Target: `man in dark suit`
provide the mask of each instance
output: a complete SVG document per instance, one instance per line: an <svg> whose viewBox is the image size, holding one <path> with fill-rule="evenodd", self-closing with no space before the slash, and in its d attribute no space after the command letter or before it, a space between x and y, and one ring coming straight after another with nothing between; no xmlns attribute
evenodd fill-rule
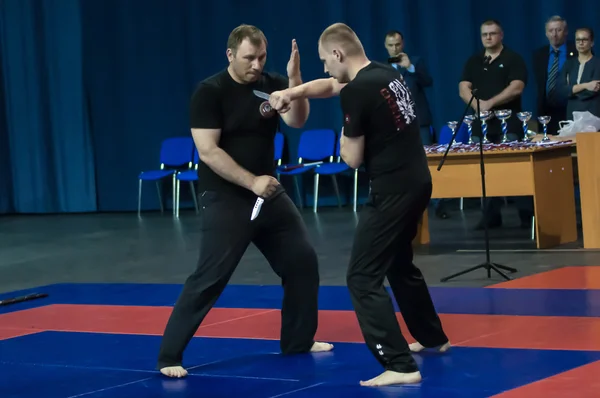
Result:
<svg viewBox="0 0 600 398"><path fill-rule="evenodd" d="M432 122L432 117L428 101L425 92L425 88L431 86L433 81L422 58L418 56L413 56L409 57L404 51L404 42L403 35L398 31L394 30L387 33L385 39L385 45L391 61L390 64L401 72L405 80L415 102L417 116L419 120L422 140L424 145L428 145L432 144L431 126Z"/></svg>
<svg viewBox="0 0 600 398"><path fill-rule="evenodd" d="M577 56L577 51L574 42L567 42L568 29L566 20L559 16L553 16L547 20L545 26L546 36L550 43L534 51L533 58L533 70L537 87L537 116L551 116L551 120L548 126L548 134L557 135L559 127L559 121L566 120L566 112L567 98L563 95L559 95L558 84L558 80L561 70L568 59Z"/></svg>

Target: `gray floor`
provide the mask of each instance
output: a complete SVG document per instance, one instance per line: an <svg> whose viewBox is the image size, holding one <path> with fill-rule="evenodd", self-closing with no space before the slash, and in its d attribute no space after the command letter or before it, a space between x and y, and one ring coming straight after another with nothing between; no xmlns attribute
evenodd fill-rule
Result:
<svg viewBox="0 0 600 398"><path fill-rule="evenodd" d="M185 210L178 221L169 214L149 213L138 219L136 214L105 214L26 216L5 216L0 218L0 293L52 283L87 282L182 283L194 267L197 255L197 215ZM417 249L415 262L423 271L430 286L486 286L504 280L495 274L488 280L486 271L480 270L445 283L440 283L440 278L485 261L483 233L471 230L481 212L475 207L459 212L457 203L452 203L451 219L441 220L432 217L430 222L432 245ZM570 265L600 265L600 251L580 251L581 242L547 251L536 250L527 230L520 230L516 210L510 207L504 210L504 227L491 231L491 261L518 268L518 277ZM349 255L354 227L358 216L346 208L338 209L324 208L316 215L309 210L304 211L304 217L314 239L314 243L320 259L321 279L323 285L344 285L346 267ZM259 252L251 246L230 282L237 284L278 284L279 281Z"/></svg>

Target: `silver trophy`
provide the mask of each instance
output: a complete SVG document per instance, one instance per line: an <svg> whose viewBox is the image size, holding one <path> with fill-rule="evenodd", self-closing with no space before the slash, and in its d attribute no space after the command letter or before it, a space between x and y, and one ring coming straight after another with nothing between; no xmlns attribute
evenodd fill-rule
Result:
<svg viewBox="0 0 600 398"><path fill-rule="evenodd" d="M518 119L523 123L523 130L524 134L522 142L530 142L531 138L528 134L528 123L532 116L532 112L526 111L522 112L519 112L517 115Z"/></svg>
<svg viewBox="0 0 600 398"><path fill-rule="evenodd" d="M452 133L452 137L454 136L456 129L458 125L458 122L456 121L449 121L448 123L447 121L447 126L451 129ZM455 141L454 140L453 145L457 142Z"/></svg>
<svg viewBox="0 0 600 398"><path fill-rule="evenodd" d="M501 143L505 143L509 142L507 135L507 124L506 120L509 119L512 114L512 110L506 109L502 109L504 110L495 110L494 114L500 121L501 119L501 124L503 136Z"/></svg>
<svg viewBox="0 0 600 398"><path fill-rule="evenodd" d="M547 124L550 122L551 118L550 116L539 116L538 118L539 122L543 125L544 135L542 142L546 142L551 140L550 139L547 135Z"/></svg>
<svg viewBox="0 0 600 398"><path fill-rule="evenodd" d="M469 115L465 116L464 121L468 128L468 135L469 139L468 140L468 144L474 144L474 142L472 138L472 124L476 117L474 114Z"/></svg>
<svg viewBox="0 0 600 398"><path fill-rule="evenodd" d="M481 124L483 140L482 143L485 144L489 144L490 142L487 138L487 133L488 129L487 125L487 121L491 119L494 115L491 111L487 110L489 111L484 111L480 112L480 118L482 125Z"/></svg>

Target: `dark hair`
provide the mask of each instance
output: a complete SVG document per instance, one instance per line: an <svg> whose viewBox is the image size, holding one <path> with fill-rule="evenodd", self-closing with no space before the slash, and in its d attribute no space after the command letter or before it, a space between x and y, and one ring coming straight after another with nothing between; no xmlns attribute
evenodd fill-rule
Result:
<svg viewBox="0 0 600 398"><path fill-rule="evenodd" d="M592 28L587 27L577 28L576 32L579 31L587 31L590 37L590 40L593 41L594 41L594 32Z"/></svg>
<svg viewBox="0 0 600 398"><path fill-rule="evenodd" d="M392 37L398 35L404 40L403 35L400 31L396 30L391 30L387 32L385 37Z"/></svg>
<svg viewBox="0 0 600 398"><path fill-rule="evenodd" d="M489 19L485 21L481 24L481 26L492 25L496 25L501 29L499 30L503 31L503 28L499 21L498 21L494 19Z"/></svg>
<svg viewBox="0 0 600 398"><path fill-rule="evenodd" d="M253 46L260 46L264 42L265 46L269 45L263 32L258 28L254 26L250 25L242 24L234 29L230 34L227 43L227 48L231 49L234 54L235 54L239 46L244 39L248 39Z"/></svg>

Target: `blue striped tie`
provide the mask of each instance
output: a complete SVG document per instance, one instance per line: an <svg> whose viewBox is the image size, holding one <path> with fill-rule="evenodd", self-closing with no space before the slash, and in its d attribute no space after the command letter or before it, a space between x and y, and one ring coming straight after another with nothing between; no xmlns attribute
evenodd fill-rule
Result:
<svg viewBox="0 0 600 398"><path fill-rule="evenodd" d="M553 99L556 90L556 86L558 75L559 63L558 50L553 50L554 59L548 76L548 80L547 99Z"/></svg>

